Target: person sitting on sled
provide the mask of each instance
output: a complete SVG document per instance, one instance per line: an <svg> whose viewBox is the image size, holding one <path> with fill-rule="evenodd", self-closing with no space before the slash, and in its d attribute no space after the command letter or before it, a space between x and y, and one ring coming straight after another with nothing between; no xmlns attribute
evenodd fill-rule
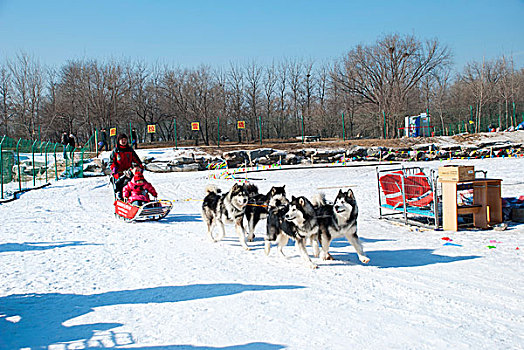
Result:
<svg viewBox="0 0 524 350"><path fill-rule="evenodd" d="M120 200L123 187L127 184L138 170L142 171L144 167L140 159L134 150L129 146L127 135L121 133L117 138L117 144L110 156L110 169L115 181L115 192ZM133 171L129 170L134 167L132 166L135 165Z"/></svg>
<svg viewBox="0 0 524 350"><path fill-rule="evenodd" d="M146 181L142 173L143 172L136 172L131 181L124 187L123 192L123 196L126 201L131 203L132 205L141 206L146 203L150 202L149 194L156 198L157 193L154 187L150 183Z"/></svg>

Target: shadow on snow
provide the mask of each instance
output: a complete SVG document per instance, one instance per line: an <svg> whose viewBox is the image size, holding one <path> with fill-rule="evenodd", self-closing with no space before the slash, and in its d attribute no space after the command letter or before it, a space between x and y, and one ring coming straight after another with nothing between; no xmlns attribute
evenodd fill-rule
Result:
<svg viewBox="0 0 524 350"><path fill-rule="evenodd" d="M164 345L160 346L132 347L127 348L118 346L118 349L151 350L278 350L286 348L284 345L273 344L269 343L259 342L254 342L252 343L243 344L228 346L220 347L206 346L184 345ZM102 347L97 346L96 349L115 349L115 347L110 348ZM83 345L88 345L84 343Z"/></svg>
<svg viewBox="0 0 524 350"><path fill-rule="evenodd" d="M341 237L333 240L330 245L331 247L340 248L348 246L350 246L350 244L346 238L345 237ZM386 241L396 241L393 239L371 239L360 237L359 236L359 240L363 243L372 243Z"/></svg>
<svg viewBox="0 0 524 350"><path fill-rule="evenodd" d="M170 286L130 290L115 291L89 295L51 293L43 294L14 294L0 298L0 349L31 348L47 348L50 344L86 340L84 345L89 346L87 340L94 336L96 331L106 331L123 325L119 323L99 323L70 326L63 326L66 321L89 313L98 307L131 304L170 303L232 295L252 291L287 290L296 289L305 287L293 285L253 285L221 283L217 284L199 284L183 286ZM179 349L280 349L279 345L263 343L253 343L229 347L215 348L184 345L176 345L168 347L147 347L143 349L158 349L162 348ZM20 316L18 323L8 318Z"/></svg>
<svg viewBox="0 0 524 350"><path fill-rule="evenodd" d="M182 214L170 213L170 214L158 222L168 224L166 223L181 222L202 222L202 219L200 214Z"/></svg>
<svg viewBox="0 0 524 350"><path fill-rule="evenodd" d="M470 255L472 256L457 256L455 257L435 254L433 249L407 249L403 250L385 250L369 251L365 253L371 260L369 265L381 268L417 267L443 263L448 263L479 258L481 256ZM341 253L331 252L331 255L337 260L345 261L353 263L359 262L356 253Z"/></svg>
<svg viewBox="0 0 524 350"><path fill-rule="evenodd" d="M75 246L90 245L97 245L99 244L87 243L80 241L66 241L64 242L35 242L13 243L8 243L0 244L0 253L9 252L35 251L49 250L51 249L67 247Z"/></svg>

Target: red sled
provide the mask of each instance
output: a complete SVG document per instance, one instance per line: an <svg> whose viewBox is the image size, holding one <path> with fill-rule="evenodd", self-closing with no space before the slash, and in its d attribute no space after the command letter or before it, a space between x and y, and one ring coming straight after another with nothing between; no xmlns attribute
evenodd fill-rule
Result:
<svg viewBox="0 0 524 350"><path fill-rule="evenodd" d="M422 171L412 175L405 176L403 170L394 171L379 178L379 181L385 196L386 204L395 207L403 206L404 202L403 198L405 195L407 205L417 207L423 207L429 205L433 200L433 192L426 176Z"/></svg>
<svg viewBox="0 0 524 350"><path fill-rule="evenodd" d="M122 218L126 221L136 221L159 220L167 216L172 208L172 202L165 200L157 200L146 203L141 206L137 206L124 202L120 200L115 200L114 204L115 208L115 216Z"/></svg>

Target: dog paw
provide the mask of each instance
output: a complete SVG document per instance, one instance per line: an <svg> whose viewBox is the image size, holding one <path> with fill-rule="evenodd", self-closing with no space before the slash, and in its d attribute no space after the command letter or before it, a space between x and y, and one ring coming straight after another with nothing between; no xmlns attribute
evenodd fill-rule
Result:
<svg viewBox="0 0 524 350"><path fill-rule="evenodd" d="M361 256L363 257L359 257L360 261L365 264L368 264L370 262L370 258L369 258L365 256Z"/></svg>
<svg viewBox="0 0 524 350"><path fill-rule="evenodd" d="M321 259L324 260L334 260L334 258L328 253L321 253Z"/></svg>

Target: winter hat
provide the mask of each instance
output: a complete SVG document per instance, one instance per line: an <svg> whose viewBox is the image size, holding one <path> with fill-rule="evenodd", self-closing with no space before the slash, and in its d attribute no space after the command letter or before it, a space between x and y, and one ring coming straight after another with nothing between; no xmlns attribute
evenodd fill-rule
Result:
<svg viewBox="0 0 524 350"><path fill-rule="evenodd" d="M144 176L143 175L141 172L136 172L133 178L133 181L136 182L141 180L145 180Z"/></svg>
<svg viewBox="0 0 524 350"><path fill-rule="evenodd" d="M117 144L119 144L119 141L122 139L128 139L127 135L122 133L123 134L119 134L117 138Z"/></svg>

